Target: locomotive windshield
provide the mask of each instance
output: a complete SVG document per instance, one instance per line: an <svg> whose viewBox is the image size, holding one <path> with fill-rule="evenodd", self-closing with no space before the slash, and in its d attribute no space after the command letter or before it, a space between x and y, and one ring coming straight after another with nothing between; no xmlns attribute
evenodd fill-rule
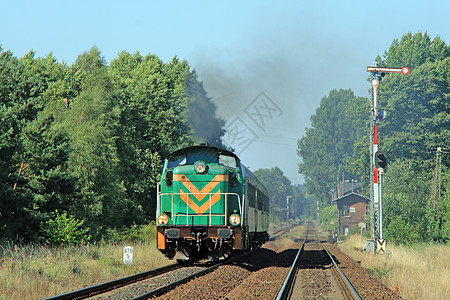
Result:
<svg viewBox="0 0 450 300"><path fill-rule="evenodd" d="M237 165L235 157L223 154L220 154L219 157L219 164L235 169L237 168Z"/></svg>
<svg viewBox="0 0 450 300"><path fill-rule="evenodd" d="M183 155L174 156L168 159L167 165L167 169L175 168L175 167L186 164L186 156L185 154Z"/></svg>
<svg viewBox="0 0 450 300"><path fill-rule="evenodd" d="M180 166L187 165L191 165L200 160L208 164L219 164L229 168L238 169L238 164L237 159L233 156L226 154L218 152L214 149L207 149L200 151L189 151L189 152L171 156L167 160L167 164L166 168L171 169Z"/></svg>

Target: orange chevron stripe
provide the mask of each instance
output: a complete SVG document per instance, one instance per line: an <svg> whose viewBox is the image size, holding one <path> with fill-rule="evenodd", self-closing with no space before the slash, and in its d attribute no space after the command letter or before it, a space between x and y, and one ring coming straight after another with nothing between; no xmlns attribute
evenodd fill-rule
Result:
<svg viewBox="0 0 450 300"><path fill-rule="evenodd" d="M206 201L203 205L199 206L192 200L189 198L187 194L180 189L180 197L193 211L199 215L203 214L203 213L209 209L216 203L220 200L220 194L221 190L219 189L218 193L211 196L211 206L209 201ZM200 196L206 196L204 195L197 195Z"/></svg>
<svg viewBox="0 0 450 300"><path fill-rule="evenodd" d="M196 199L200 202L202 201L204 197L214 189L219 183L223 181L224 180L219 180L221 179L225 176L227 180L229 175L216 175L201 191L188 179L186 177L181 181L184 186L191 192L189 193L193 193ZM180 176L180 173L176 175Z"/></svg>

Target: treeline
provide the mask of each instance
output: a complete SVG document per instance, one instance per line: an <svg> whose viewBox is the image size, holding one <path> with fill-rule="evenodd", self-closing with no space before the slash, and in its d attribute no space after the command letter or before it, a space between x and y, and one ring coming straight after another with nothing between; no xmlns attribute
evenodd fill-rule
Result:
<svg viewBox="0 0 450 300"><path fill-rule="evenodd" d="M156 183L159 179L163 158L169 152L192 143L205 142L221 147L224 121L215 116L216 108L207 95L195 72L186 61L175 58L166 64L154 55L122 52L108 64L96 47L80 55L72 65L58 62L51 54L44 58L36 57L32 51L20 59L0 47L0 238L27 241L38 241L42 233L42 225L68 212L72 220L84 220L77 223L89 229L94 239L98 239L109 229L145 223L154 218L156 191Z"/></svg>
<svg viewBox="0 0 450 300"><path fill-rule="evenodd" d="M380 66L400 68L407 65L411 70L410 75L390 74L386 75L378 87L379 108L384 109L388 115L378 124L379 149L387 153L388 163L383 188L383 225L387 239L400 242L446 242L450 236L450 54L450 47L439 37L432 39L427 33L405 34L400 40L395 39L389 49L383 55L376 58ZM370 137L371 99L363 97L356 97L351 90L333 90L321 102L314 115L311 116L311 128L307 129L305 136L298 141L298 154L302 160L299 166L299 172L304 175L308 191L320 199L322 208L329 206L332 195L336 195L338 182L343 177L348 180L355 179L362 183L364 192L369 198L371 177L370 172Z"/></svg>
<svg viewBox="0 0 450 300"><path fill-rule="evenodd" d="M291 220L299 220L314 219L315 215L315 202L313 198L305 192L305 186L297 185L293 185L289 179L287 178L279 167L274 167L270 169L259 169L253 172L258 179L262 182L269 192L270 198L270 214L271 222L277 222Z"/></svg>

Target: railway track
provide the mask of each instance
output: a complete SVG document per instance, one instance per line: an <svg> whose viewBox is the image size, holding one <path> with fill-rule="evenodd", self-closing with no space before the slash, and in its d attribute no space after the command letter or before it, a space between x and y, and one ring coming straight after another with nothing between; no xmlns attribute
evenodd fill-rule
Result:
<svg viewBox="0 0 450 300"><path fill-rule="evenodd" d="M175 281L163 286L142 294L131 299L134 300L141 300L146 299L163 294L170 290L175 288L197 277L202 276L211 272L218 268L220 266L226 263L227 262L222 262L214 264L210 267Z"/></svg>
<svg viewBox="0 0 450 300"><path fill-rule="evenodd" d="M269 240L273 240L281 237L288 233L294 228L298 225L295 224L290 224L285 227L281 229L280 229L275 232L271 234Z"/></svg>
<svg viewBox="0 0 450 300"><path fill-rule="evenodd" d="M163 267L132 275L114 280L80 289L62 294L47 298L44 300L53 300L76 299L83 299L95 296L128 285L150 278L172 271L184 266L181 264L172 264Z"/></svg>
<svg viewBox="0 0 450 300"><path fill-rule="evenodd" d="M130 286L121 283L122 288L108 288L109 292L100 295L98 291L93 299L144 299L156 297L160 299L215 299L219 298L238 299L312 299L319 298L342 299L381 299L400 299L395 294L377 281L370 277L368 273L355 262L341 253L335 245L325 244L326 250L315 236L313 225L307 225L306 230L299 227L292 229L290 236L295 236L294 239L281 236L246 254L217 264L195 264L188 266L177 265L174 269L158 276L149 275L144 279ZM82 296L74 294L81 290L47 298L50 299L78 299L92 297L93 293L86 293ZM346 292L342 292L340 286L348 285L349 280L344 279L336 279L334 273L340 278L341 272L339 268L343 269L355 288L348 287ZM340 266L335 266L333 260L339 262ZM354 294L356 289L360 296ZM310 238L305 237L307 232Z"/></svg>
<svg viewBox="0 0 450 300"><path fill-rule="evenodd" d="M106 298L129 299L137 300L148 299L165 293L191 280L209 273L221 266L250 255L254 250L232 258L218 262L195 263L191 264L181 263L177 263L140 273L84 288L44 299L45 300L85 299L88 298L103 299L102 295L109 292L115 294L106 296ZM161 275L167 275L166 277L154 284L152 283L137 288L131 286L137 283L154 279ZM181 269L178 274L169 274ZM119 290L124 288L124 291Z"/></svg>
<svg viewBox="0 0 450 300"><path fill-rule="evenodd" d="M318 238L314 240L308 240L307 237L302 244L296 256L276 299L297 299L309 297L329 297L333 299L361 299L360 297L325 246L320 242Z"/></svg>

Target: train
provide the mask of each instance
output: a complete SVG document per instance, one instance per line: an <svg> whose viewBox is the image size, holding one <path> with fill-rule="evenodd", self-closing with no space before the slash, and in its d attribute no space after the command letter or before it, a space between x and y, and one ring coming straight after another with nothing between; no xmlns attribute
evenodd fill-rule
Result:
<svg viewBox="0 0 450 300"><path fill-rule="evenodd" d="M258 247L269 239L268 231L269 225L269 194L264 186L249 169L243 165L237 155L230 151L225 149L205 144L183 147L170 153L165 159L161 178L157 186L156 224L157 230L157 249L170 259L175 258L180 261L204 259L217 260Z"/></svg>

